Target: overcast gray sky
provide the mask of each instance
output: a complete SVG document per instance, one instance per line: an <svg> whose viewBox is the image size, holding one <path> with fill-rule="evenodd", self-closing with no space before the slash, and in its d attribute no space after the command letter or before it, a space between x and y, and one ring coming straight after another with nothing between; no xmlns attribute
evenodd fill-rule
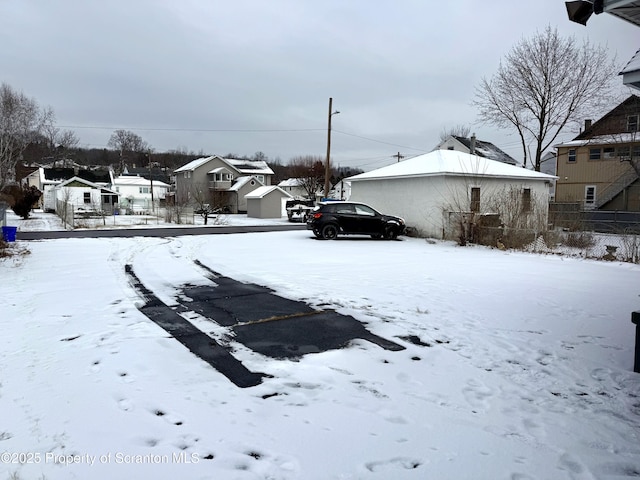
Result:
<svg viewBox="0 0 640 480"><path fill-rule="evenodd" d="M481 78L493 75L500 61L516 42L550 25L565 35L607 46L622 66L640 46L640 29L607 14L593 16L586 27L568 21L564 0L461 0L440 2L419 0L233 0L0 0L0 80L55 110L59 127L75 130L83 146L104 148L113 130L121 127L136 132L158 152L183 147L195 152L252 155L258 150L285 163L296 155L326 155L328 98L341 113L332 117L332 158L335 163L369 170L393 163L396 152L408 157L429 151L438 143L440 131L461 124L469 125L480 139L492 142L520 161L522 157L516 134L479 124L471 101Z"/></svg>

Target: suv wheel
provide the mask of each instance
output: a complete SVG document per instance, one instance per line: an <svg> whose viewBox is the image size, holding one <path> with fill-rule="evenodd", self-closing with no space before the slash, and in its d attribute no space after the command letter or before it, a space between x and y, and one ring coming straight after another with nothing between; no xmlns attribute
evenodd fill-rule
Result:
<svg viewBox="0 0 640 480"><path fill-rule="evenodd" d="M322 236L323 239L327 240L331 240L336 238L338 233L338 229L336 225L332 224L328 224L323 227L321 232Z"/></svg>
<svg viewBox="0 0 640 480"><path fill-rule="evenodd" d="M384 238L387 240L394 240L396 239L398 235L398 231L395 227L391 226L386 226L384 234Z"/></svg>

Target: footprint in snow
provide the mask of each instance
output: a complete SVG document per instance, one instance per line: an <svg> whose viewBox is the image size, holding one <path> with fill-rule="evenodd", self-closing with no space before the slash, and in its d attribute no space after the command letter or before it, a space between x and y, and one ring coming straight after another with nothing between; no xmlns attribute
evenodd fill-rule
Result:
<svg viewBox="0 0 640 480"><path fill-rule="evenodd" d="M416 459L405 457L396 457L388 460L369 462L365 464L366 469L372 472L378 472L389 471L399 469L405 469L410 470L419 468L424 462Z"/></svg>

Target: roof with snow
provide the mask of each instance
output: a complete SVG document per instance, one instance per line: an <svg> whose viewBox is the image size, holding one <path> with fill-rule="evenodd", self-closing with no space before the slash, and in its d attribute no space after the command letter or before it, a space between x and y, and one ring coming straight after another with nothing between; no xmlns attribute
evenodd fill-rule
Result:
<svg viewBox="0 0 640 480"><path fill-rule="evenodd" d="M75 183L79 183L85 185L85 186L93 189L97 189L101 190L101 192L105 193L109 193L115 195L119 195L119 193L112 190L104 186L90 181L77 176L76 176L64 181L56 186L56 188L64 188L71 184Z"/></svg>
<svg viewBox="0 0 640 480"><path fill-rule="evenodd" d="M114 185L119 186L150 186L152 182L148 179L140 176L132 176L119 176L114 179ZM164 182L156 180L153 180L153 187L164 187L168 188L171 186Z"/></svg>
<svg viewBox="0 0 640 480"><path fill-rule="evenodd" d="M192 171L210 161L213 157L204 157L196 159L175 170L175 172Z"/></svg>
<svg viewBox="0 0 640 480"><path fill-rule="evenodd" d="M265 161L257 160L250 160L228 159L223 159L224 161L233 166L241 172L247 174L257 174L272 175L274 174L273 170L269 167Z"/></svg>
<svg viewBox="0 0 640 480"><path fill-rule="evenodd" d="M254 176L242 176L244 177L239 177L235 182L228 190L231 191L239 191L241 188L252 180L254 181L261 186L263 186L262 182Z"/></svg>
<svg viewBox="0 0 640 480"><path fill-rule="evenodd" d="M483 141L476 139L475 142L475 154L481 157L487 158L512 165L516 165L517 164L516 160L493 144L492 143ZM453 137L461 143L468 149L471 150L471 139L464 137L454 135Z"/></svg>
<svg viewBox="0 0 640 480"><path fill-rule="evenodd" d="M283 197L292 198L291 195L286 192L277 186L262 186L245 195L245 198L249 199L250 198L263 198L267 195L277 190Z"/></svg>
<svg viewBox="0 0 640 480"><path fill-rule="evenodd" d="M479 156L451 150L436 150L429 153L415 157L384 167L348 178L349 181L377 180L381 179L432 176L462 176L541 180L548 181L558 177L511 165Z"/></svg>
<svg viewBox="0 0 640 480"><path fill-rule="evenodd" d="M300 178L287 178L289 179L284 180L279 183L278 184L279 187L299 187L304 185L304 180Z"/></svg>
<svg viewBox="0 0 640 480"><path fill-rule="evenodd" d="M207 157L203 157L192 161L175 170L174 172L192 171L216 158L220 160L244 174L253 174L272 175L274 174L273 170L269 167L265 161L257 160L229 159L223 158L217 155Z"/></svg>

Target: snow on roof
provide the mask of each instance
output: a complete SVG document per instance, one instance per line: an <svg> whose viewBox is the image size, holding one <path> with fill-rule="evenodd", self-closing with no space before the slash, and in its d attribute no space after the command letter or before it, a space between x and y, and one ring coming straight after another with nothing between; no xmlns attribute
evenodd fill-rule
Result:
<svg viewBox="0 0 640 480"><path fill-rule="evenodd" d="M246 184L251 180L253 180L257 183L262 186L262 182L259 181L255 176L249 175L248 176L238 177L236 181L228 190L231 191L237 191L239 190Z"/></svg>
<svg viewBox="0 0 640 480"><path fill-rule="evenodd" d="M232 159L222 159L226 162L238 169L240 172L245 173L261 174L272 175L274 174L273 170L269 167L265 161L250 160Z"/></svg>
<svg viewBox="0 0 640 480"><path fill-rule="evenodd" d="M556 177L482 157L451 150L437 150L378 169L347 178L351 181L355 181L379 179L427 176L443 176L441 175L484 177L496 177L541 180L550 180Z"/></svg>
<svg viewBox="0 0 640 480"><path fill-rule="evenodd" d="M126 176L119 176L114 179L113 185L122 186L127 186L125 185L134 186L150 186L151 182L149 179L139 176L124 175ZM156 180L152 182L154 187L170 187L169 185L161 181Z"/></svg>
<svg viewBox="0 0 640 480"><path fill-rule="evenodd" d="M192 171L201 166L216 158L221 160L241 172L247 174L257 174L272 175L274 174L273 170L269 167L265 161L234 159L226 159L216 155L207 157L203 157L192 161L173 171L176 173L186 171Z"/></svg>
<svg viewBox="0 0 640 480"><path fill-rule="evenodd" d="M491 143L476 139L474 148L477 155L483 157L509 164L516 165L517 161L493 144ZM471 149L471 139L464 137L454 135L453 137L463 144L469 149Z"/></svg>
<svg viewBox="0 0 640 480"><path fill-rule="evenodd" d="M213 155L208 157L204 157L196 159L190 162L175 170L174 172L192 171L204 164L213 159Z"/></svg>
<svg viewBox="0 0 640 480"><path fill-rule="evenodd" d="M299 178L290 178L280 182L278 185L280 187L297 187L302 186L304 182L303 179Z"/></svg>
<svg viewBox="0 0 640 480"><path fill-rule="evenodd" d="M262 198L272 192L276 190L280 192L284 197L292 198L291 195L286 192L277 186L262 186L245 195L245 198Z"/></svg>
<svg viewBox="0 0 640 480"><path fill-rule="evenodd" d="M591 144L613 144L632 143L637 141L638 136L636 132L630 133L620 133L609 135L605 135L597 136L585 139L580 139L568 141L560 144L554 145L554 148L561 147L576 147L585 146Z"/></svg>
<svg viewBox="0 0 640 480"><path fill-rule="evenodd" d="M77 176L75 176L58 184L55 188L63 188L70 184L75 183L80 183L85 185L90 188L94 189L98 189L115 195L119 195L119 193L112 190L104 185L98 184L82 178Z"/></svg>

